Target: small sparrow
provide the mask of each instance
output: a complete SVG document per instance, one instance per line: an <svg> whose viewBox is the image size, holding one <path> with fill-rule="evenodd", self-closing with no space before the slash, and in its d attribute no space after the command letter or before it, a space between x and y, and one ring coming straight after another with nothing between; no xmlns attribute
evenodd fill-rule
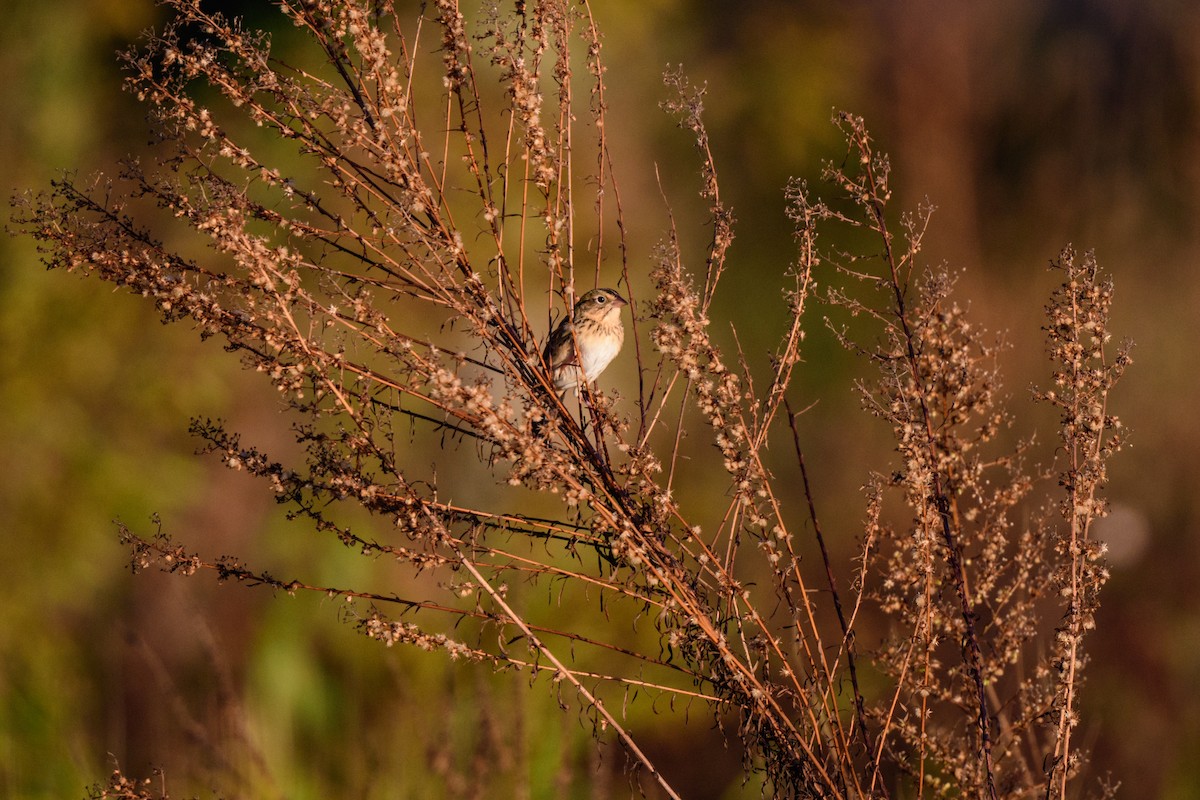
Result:
<svg viewBox="0 0 1200 800"><path fill-rule="evenodd" d="M581 381L590 383L603 371L618 353L624 341L624 329L620 317L621 309L629 303L612 289L600 288L589 291L580 297L571 316L563 319L553 331L544 349L543 358L552 371L554 386L561 400L569 389L577 388Z"/></svg>

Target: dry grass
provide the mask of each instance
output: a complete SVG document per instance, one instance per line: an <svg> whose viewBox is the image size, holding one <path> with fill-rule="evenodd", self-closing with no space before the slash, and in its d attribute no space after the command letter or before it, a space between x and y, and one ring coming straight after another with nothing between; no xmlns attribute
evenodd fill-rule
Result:
<svg viewBox="0 0 1200 800"><path fill-rule="evenodd" d="M369 557L387 557L433 577L420 596L280 578L233 558L206 560L168 537L121 529L136 566L360 600L352 623L366 636L526 673L546 673L581 699L597 731L611 730L665 796L678 796L622 722L624 706L670 696L735 718L748 763L780 797L1075 797L1084 761L1075 732L1085 640L1107 572L1091 526L1104 511L1105 462L1122 441L1107 395L1130 359L1111 348L1107 323L1112 291L1090 256L1064 251L1045 329L1055 372L1041 399L1061 411L1061 466L1032 467L1024 445L1005 451L999 433L1017 425L1002 405L995 339L971 324L946 271L924 269L919 258L929 212L898 216L889 210L889 166L856 116L838 115L847 154L826 172L825 201L799 182L787 191L797 250L780 286L789 317L764 377L716 343L710 314L735 234L702 121L702 92L670 71L666 108L696 140L711 221L704 265L687 265L673 220L652 256L651 289L637 277L647 255L630 253L608 141L601 42L586 3L518 2L514 12L485 9L468 22L454 0L438 0L419 16L383 2L282 2L282 11L307 34L318 57L306 68L273 59L267 38L185 0L174 0L175 22L129 59L129 88L152 108L169 154L151 166L130 162L116 180L61 180L48 195L27 199L16 224L41 242L47 265L88 274L147 297L168 321L187 321L272 382L290 407L305 458L284 464L211 420L192 423L209 454L256 477L299 519ZM860 558L848 568L829 559L793 410L810 402L790 388L818 300L872 325L836 333L878 369L860 388L865 410L891 427L898 457L868 481ZM593 285L621 286L637 309L625 358L638 362L637 399L608 394L606 381L560 401L539 353L553 305L564 307ZM208 241L211 257L193 261L160 241L134 217L147 199ZM726 487L722 509L684 506L674 491L683 459ZM548 598L591 606L605 619L600 636L546 623ZM466 490L452 503L422 447L445 448ZM771 445L796 454L804 485L777 480L764 455ZM653 646L631 646L624 633L635 618L653 621ZM861 619L887 617L885 641L858 641ZM119 775L101 797L151 797ZM824 241L842 229L865 245L851 253ZM364 508L377 522L366 529L346 523L345 508ZM859 679L865 663L887 681L867 693ZM800 557L812 530L822 561ZM438 40L440 63L425 57Z"/></svg>

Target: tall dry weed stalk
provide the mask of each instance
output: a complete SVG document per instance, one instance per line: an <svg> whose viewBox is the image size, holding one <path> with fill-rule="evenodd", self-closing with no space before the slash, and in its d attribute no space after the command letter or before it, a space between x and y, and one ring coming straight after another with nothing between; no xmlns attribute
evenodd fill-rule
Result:
<svg viewBox="0 0 1200 800"><path fill-rule="evenodd" d="M136 570L149 567L357 600L356 628L381 642L441 651L452 659L547 675L579 696L598 730L611 730L666 796L679 796L622 723L625 704L664 696L711 705L779 797L1066 797L1083 764L1077 731L1083 648L1106 574L1092 525L1104 512L1105 462L1122 441L1107 398L1129 357L1108 342L1109 287L1090 256L1066 250L1055 265L1064 280L1046 310L1054 384L1037 396L1061 411L1062 467L1031 467L1027 444L1005 451L1000 434L1016 425L1001 402L996 340L971 323L948 274L919 262L929 211L898 217L890 211L889 168L858 117L838 115L847 155L827 170L828 202L797 181L786 194L797 248L782 291L789 315L765 382L714 340L711 313L734 232L701 116L703 93L671 71L666 108L697 141L712 232L703 269L687 266L673 221L654 254L631 253L609 146L602 48L588 2L530 0L505 11L488 3L468 22L455 0L436 0L416 12L364 0L279 3L319 57L306 67L273 58L269 38L187 0L170 1L176 19L128 59L128 87L153 110L166 154L151 166L130 161L117 179L65 179L18 211L18 226L41 241L46 264L108 280L154 301L166 321L186 321L269 379L293 411L304 463L282 463L213 421L195 421L191 429L226 466L257 476L294 515L368 557L391 559L437 577L440 599L278 578L233 558L206 560L166 536L123 531ZM817 297L876 327L837 334L878 369L860 388L865 409L891 428L898 458L868 480L860 559L838 564L826 547L793 410L808 403L790 388ZM638 362L636 399L593 387L560 401L539 353L552 315L589 287L620 284L637 308L627 358ZM206 239L211 252L198 259L160 241L133 217L148 200ZM685 506L675 492L683 458L727 488L721 509ZM546 599L594 608L601 635L554 624ZM802 482L776 479L763 456L770 444L796 452ZM824 243L823 231L845 229L868 243L854 254ZM454 450L459 478L428 466L427 447ZM859 640L861 618L889 618L884 642ZM631 645L628 628L637 617L654 621L653 644ZM366 509L377 524L349 527L346 507Z"/></svg>

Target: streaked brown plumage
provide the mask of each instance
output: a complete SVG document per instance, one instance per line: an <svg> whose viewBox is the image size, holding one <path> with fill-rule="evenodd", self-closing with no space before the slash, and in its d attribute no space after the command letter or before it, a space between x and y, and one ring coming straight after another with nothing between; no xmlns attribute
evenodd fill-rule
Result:
<svg viewBox="0 0 1200 800"><path fill-rule="evenodd" d="M618 353L624 341L624 328L621 319L621 309L629 303L612 289L600 288L589 291L581 296L575 306L572 315L563 319L552 333L544 349L543 358L552 371L555 388L562 398L569 389L577 388L582 379L590 383L603 371Z"/></svg>

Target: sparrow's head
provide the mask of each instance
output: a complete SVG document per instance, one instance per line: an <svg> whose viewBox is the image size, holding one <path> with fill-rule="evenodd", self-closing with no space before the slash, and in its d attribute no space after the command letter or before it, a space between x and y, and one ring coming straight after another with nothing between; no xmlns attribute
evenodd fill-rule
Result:
<svg viewBox="0 0 1200 800"><path fill-rule="evenodd" d="M573 317L575 321L581 321L588 320L607 323L615 321L619 316L621 308L626 307L629 303L613 289L599 288L587 292L580 297L575 307Z"/></svg>

